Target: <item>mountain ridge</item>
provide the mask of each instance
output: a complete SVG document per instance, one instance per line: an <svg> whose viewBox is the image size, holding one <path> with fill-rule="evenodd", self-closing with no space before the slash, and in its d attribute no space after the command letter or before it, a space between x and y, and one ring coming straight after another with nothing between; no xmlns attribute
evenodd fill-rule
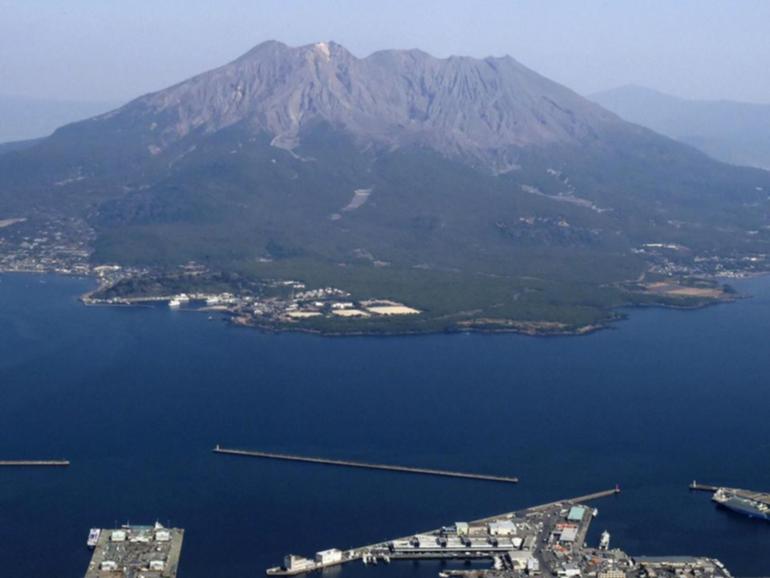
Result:
<svg viewBox="0 0 770 578"><path fill-rule="evenodd" d="M458 158L472 156L484 164L495 163L509 149L536 144L572 143L595 135L602 125L619 126L616 118L576 94L531 71L510 57L478 59L454 56L440 59L418 50L383 50L359 59L337 43L319 43L293 48L276 41L265 42L229 63L158 92L142 96L121 109L96 118L97 122L130 110L139 118L158 115L170 121L150 146L158 152L195 130L213 132L242 121L273 136L273 145L292 150L303 127L312 122L326 122L364 140L386 146L402 144L420 144Z"/></svg>

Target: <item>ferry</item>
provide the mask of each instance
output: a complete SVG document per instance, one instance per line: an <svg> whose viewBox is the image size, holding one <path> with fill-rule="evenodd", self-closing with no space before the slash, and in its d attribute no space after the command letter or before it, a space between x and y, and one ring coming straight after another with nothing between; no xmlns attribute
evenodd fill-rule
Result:
<svg viewBox="0 0 770 578"><path fill-rule="evenodd" d="M764 501L757 500L742 496L725 488L719 488L713 495L712 500L720 506L730 510L747 516L751 518L755 518L770 521L770 505Z"/></svg>
<svg viewBox="0 0 770 578"><path fill-rule="evenodd" d="M87 546L92 549L96 547L98 541L101 534L101 530L97 528L92 528L89 533L87 542Z"/></svg>

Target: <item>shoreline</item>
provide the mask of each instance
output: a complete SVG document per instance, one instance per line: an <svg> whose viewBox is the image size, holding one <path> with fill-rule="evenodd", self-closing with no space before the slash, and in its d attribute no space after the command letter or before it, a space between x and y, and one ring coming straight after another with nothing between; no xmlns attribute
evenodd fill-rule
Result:
<svg viewBox="0 0 770 578"><path fill-rule="evenodd" d="M473 334L491 335L500 334L512 334L538 338L580 337L606 330L616 329L615 323L629 319L629 315L621 310L656 308L684 311L693 311L750 298L750 295L736 293L724 293L721 297L693 304L655 303L629 303L611 309L608 319L573 328L556 329L538 329L537 325L557 325L561 322L508 320L512 326L486 327L482 325L474 326L472 320L467 321L467 325L441 329L422 329L329 331L317 328L294 326L284 323L264 323L239 320L236 312L225 309L193 308L179 308L180 312L222 314L222 320L230 326L274 334L295 333L334 338L355 337L401 337L434 335ZM97 282L97 286L79 295L78 300L83 306L90 307L153 308L152 301L161 302L166 301L167 297L132 298L136 302L112 303L104 303L92 300L93 294L106 287L98 282L98 276L93 274L74 273L58 271L43 271L34 270L0 270L0 274L45 275L53 275ZM770 272L753 272L740 277L714 277L713 280L723 282L757 278L767 276Z"/></svg>
<svg viewBox="0 0 770 578"><path fill-rule="evenodd" d="M544 330L540 331L501 327L461 327L432 330L371 331L363 330L346 332L336 331L326 331L314 328L241 322L235 321L231 316L226 319L227 324L234 327L275 334L288 333L305 334L333 338L358 337L403 337L437 335L441 334L450 335L464 334L501 335L507 334L538 338L583 337L603 331L617 329L616 323L628 320L631 315L619 311L626 309L664 309L676 311L695 311L751 298L748 294L729 299L721 299L694 305L651 304L641 303L623 305L613 310L613 317L607 321L587 325L572 329L550 331ZM764 274L755 277L768 275Z"/></svg>
<svg viewBox="0 0 770 578"><path fill-rule="evenodd" d="M359 330L346 332L338 331L326 331L315 328L246 323L227 319L227 323L233 327L259 331L268 334L294 333L333 338L358 337L413 337L443 334L447 335L470 334L513 334L536 338L563 337L574 337L588 335L606 329L612 329L610 325L596 324L582 327L575 330L567 330L560 332L534 332L511 328L498 328L464 327L430 330L407 330L393 331ZM612 321L619 321L626 318L622 317Z"/></svg>

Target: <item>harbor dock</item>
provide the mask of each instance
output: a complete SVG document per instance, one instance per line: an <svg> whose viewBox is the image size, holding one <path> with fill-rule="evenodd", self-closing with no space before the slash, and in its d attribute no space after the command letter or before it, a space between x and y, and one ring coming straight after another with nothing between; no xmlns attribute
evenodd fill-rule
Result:
<svg viewBox="0 0 770 578"><path fill-rule="evenodd" d="M88 546L94 550L89 564L84 578L114 578L118 577L135 578L176 578L181 554L184 532L182 528L167 528L158 523L146 526L126 525L112 529L93 528L89 537Z"/></svg>
<svg viewBox="0 0 770 578"><path fill-rule="evenodd" d="M69 460L62 459L58 460L0 460L0 467L67 467L71 464Z"/></svg>
<svg viewBox="0 0 770 578"><path fill-rule="evenodd" d="M717 505L733 512L752 518L760 519L766 521L770 521L770 493L766 492L761 492L744 489L709 485L699 484L694 481L690 485L691 491L698 491L713 492L712 499Z"/></svg>
<svg viewBox="0 0 770 578"><path fill-rule="evenodd" d="M515 484L519 481L516 477L472 473L417 467L361 462L277 453L238 449L228 449L217 445L212 452L228 455L310 463L343 467L368 469L446 477L450 477L493 482Z"/></svg>
<svg viewBox="0 0 770 578"><path fill-rule="evenodd" d="M596 513L594 509L579 504L620 493L619 486L612 489L570 499L561 500L526 509L492 516L469 522L456 522L452 525L378 543L345 550L331 549L320 551L312 558L293 555L286 556L282 566L270 568L265 572L272 576L294 576L360 560L365 564L388 563L392 560L443 559L487 559L500 560L506 558L511 564L511 556L517 557L517 563L533 564L532 559L536 559L538 564L549 559L536 552L547 538L551 544L556 539L556 548L561 554L574 544L578 548L584 543L590 521Z"/></svg>

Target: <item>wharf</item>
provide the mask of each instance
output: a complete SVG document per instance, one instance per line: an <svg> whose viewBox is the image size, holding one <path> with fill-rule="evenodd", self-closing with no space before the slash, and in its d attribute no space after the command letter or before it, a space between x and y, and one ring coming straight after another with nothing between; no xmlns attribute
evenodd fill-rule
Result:
<svg viewBox="0 0 770 578"><path fill-rule="evenodd" d="M436 469L372 463L304 456L248 450L223 448L218 445L212 451L219 454L299 462L355 468L427 475L468 479L493 482L514 484L520 481L515 477L470 473Z"/></svg>
<svg viewBox="0 0 770 578"><path fill-rule="evenodd" d="M528 511L538 511L547 509L564 504L565 502L570 503L580 503L587 502L620 494L621 492L620 486L616 486L615 488L581 496L565 500L557 501L542 505L529 508ZM492 519L491 518L483 520L486 521Z"/></svg>
<svg viewBox="0 0 770 578"><path fill-rule="evenodd" d="M693 491L716 492L719 488L719 486L708 485L704 484L700 484L694 481L689 485L689 490Z"/></svg>
<svg viewBox="0 0 770 578"><path fill-rule="evenodd" d="M284 566L269 568L266 573L272 576L293 576L361 560L365 563L377 563L378 559L388 562L400 559L488 559L508 555L516 547L512 541L518 536L522 543L517 547L534 549L542 542L546 533L550 534L559 524L566 525L559 514L581 503L618 494L621 490L616 486L614 489L598 492L575 498L556 501L524 510L495 515L466 523L462 532L458 528L462 523L456 523L452 531L446 527L417 533L404 537L342 551L336 549L319 552L314 560L291 555L286 557ZM574 543L582 544L592 517L592 509L584 508L575 527ZM531 552L520 552L529 557Z"/></svg>
<svg viewBox="0 0 770 578"><path fill-rule="evenodd" d="M0 467L68 467L70 464L69 460L0 460Z"/></svg>
<svg viewBox="0 0 770 578"><path fill-rule="evenodd" d="M151 526L126 525L116 529L101 529L94 550L91 561L86 571L85 578L114 578L118 576L130 578L176 578L177 574L184 534L184 530L180 528L166 528L157 523Z"/></svg>

